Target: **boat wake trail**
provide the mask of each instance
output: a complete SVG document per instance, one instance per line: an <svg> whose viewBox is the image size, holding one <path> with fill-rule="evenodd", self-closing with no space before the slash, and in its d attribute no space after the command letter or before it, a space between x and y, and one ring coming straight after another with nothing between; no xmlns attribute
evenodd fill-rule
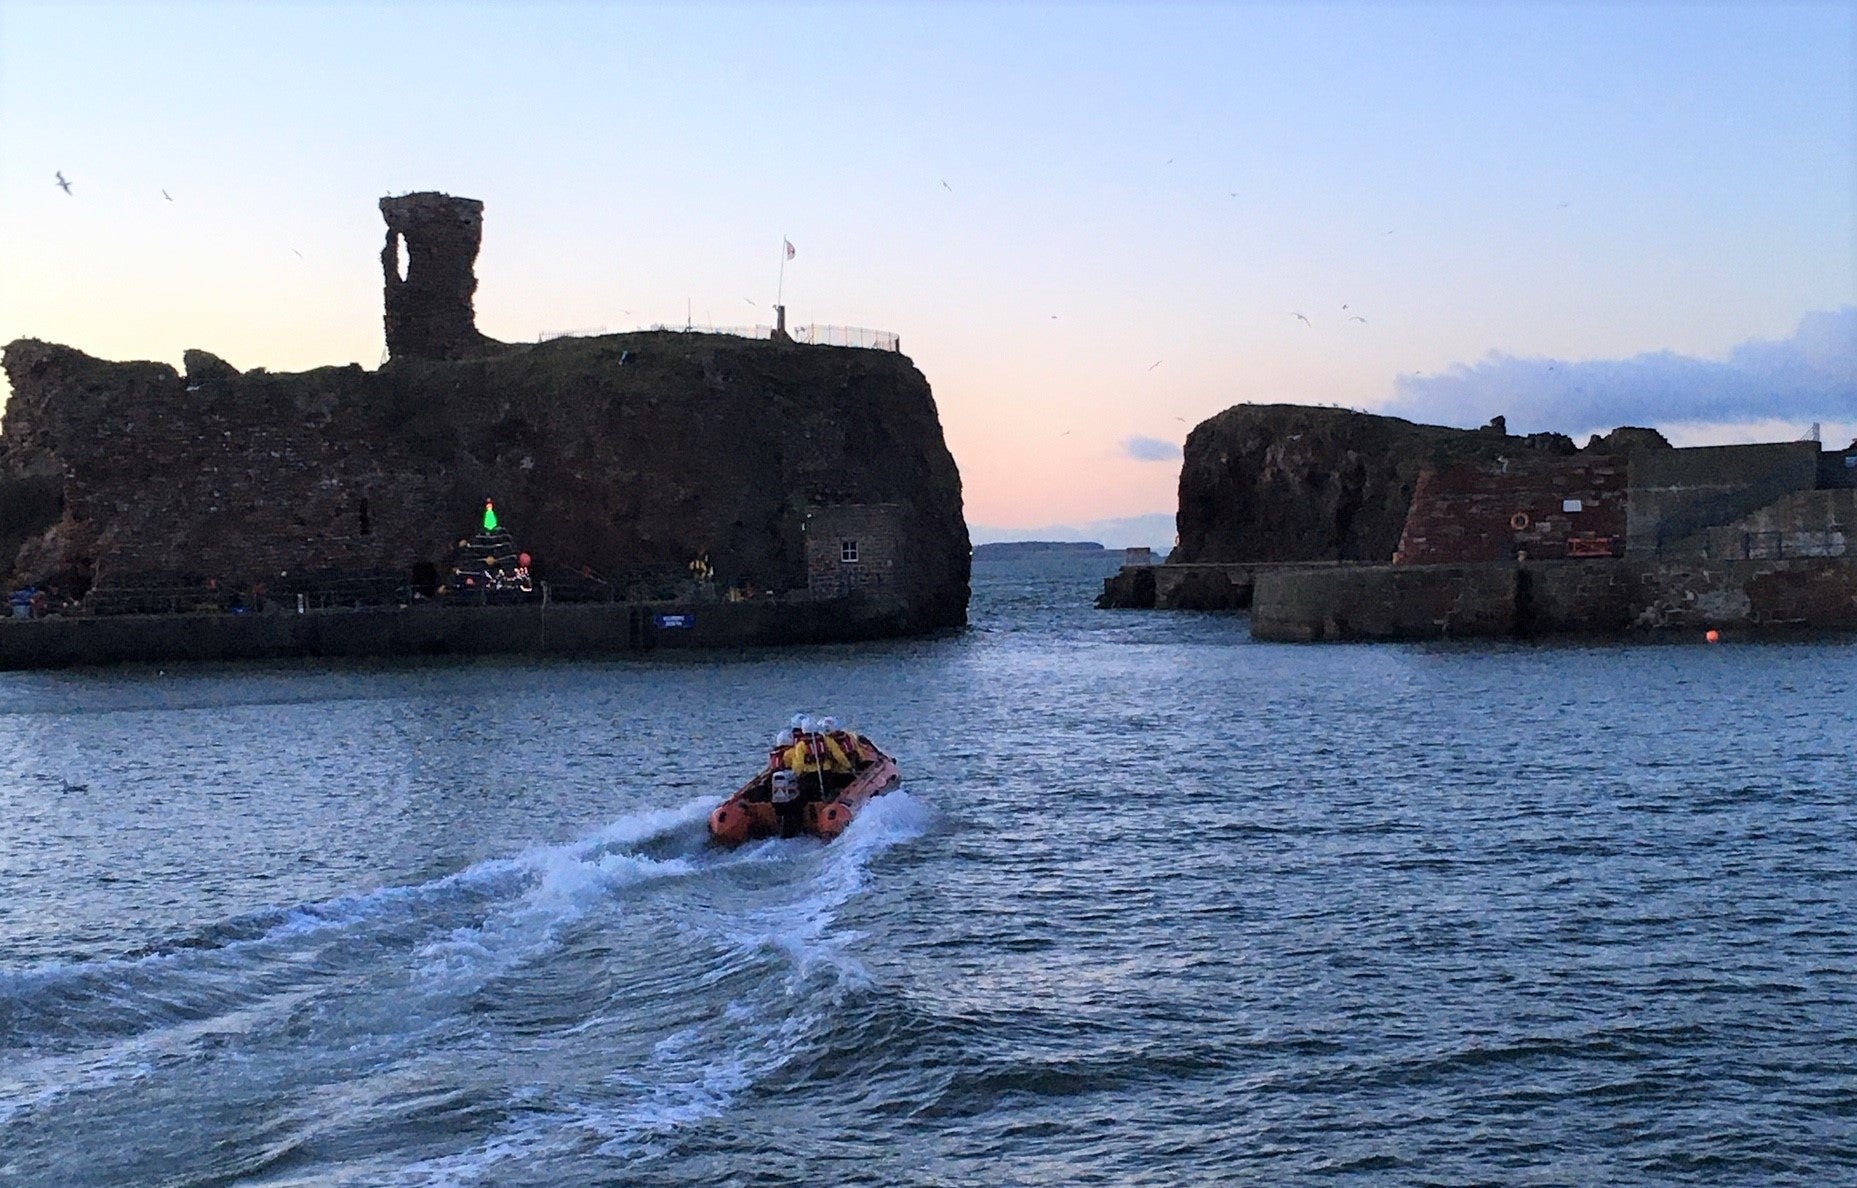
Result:
<svg viewBox="0 0 1857 1188"><path fill-rule="evenodd" d="M343 1169L337 1178L421 1184L489 1182L551 1160L631 1152L680 1127L723 1111L739 1093L792 1058L826 1022L832 1003L866 980L838 913L865 883L871 857L924 831L928 814L900 791L876 800L837 843L769 840L724 853L706 845L707 800L630 815L578 840L483 862L432 881L254 912L121 958L0 972L0 1178L49 1183L206 1179L278 1170L309 1151ZM200 1130L201 1114L224 1120L220 1132Z"/></svg>

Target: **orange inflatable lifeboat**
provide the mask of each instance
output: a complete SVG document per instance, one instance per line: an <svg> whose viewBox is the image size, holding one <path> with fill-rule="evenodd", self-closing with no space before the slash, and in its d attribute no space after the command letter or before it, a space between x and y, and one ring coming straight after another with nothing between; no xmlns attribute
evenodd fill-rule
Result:
<svg viewBox="0 0 1857 1188"><path fill-rule="evenodd" d="M783 732L765 767L713 810L708 819L709 834L720 844L732 847L757 838L810 835L829 842L843 832L869 799L901 785L897 762L859 734L830 728L831 720L825 719L826 728Z"/></svg>

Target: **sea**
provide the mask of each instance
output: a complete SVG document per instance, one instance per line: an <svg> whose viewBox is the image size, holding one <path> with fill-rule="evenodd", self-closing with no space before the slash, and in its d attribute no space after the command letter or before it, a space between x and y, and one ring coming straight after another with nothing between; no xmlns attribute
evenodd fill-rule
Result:
<svg viewBox="0 0 1857 1188"><path fill-rule="evenodd" d="M976 564L970 629L941 639L572 662L508 660L140 667L0 675L0 1185L537 1185L1824 1184L1857 1182L1857 651L1850 640L1296 646L1252 642L1243 616L1092 609L1110 558L1084 555L989 559ZM704 820L794 713L832 714L898 756L904 786L872 803L839 841L768 840L728 852L707 845Z"/></svg>

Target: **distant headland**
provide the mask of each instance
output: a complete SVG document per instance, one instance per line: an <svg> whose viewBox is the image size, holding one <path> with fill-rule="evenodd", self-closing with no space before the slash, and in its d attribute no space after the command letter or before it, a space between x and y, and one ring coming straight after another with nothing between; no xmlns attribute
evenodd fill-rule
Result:
<svg viewBox="0 0 1857 1188"><path fill-rule="evenodd" d="M1030 540L997 542L975 545L972 553L976 559L998 558L1029 555L1056 554L1088 555L1109 552L1104 546L1097 542L1053 541Z"/></svg>
<svg viewBox="0 0 1857 1188"><path fill-rule="evenodd" d="M81 649L74 659L155 658L173 642L134 646L125 618L185 616L194 640L249 635L254 655L320 650L343 631L257 626L260 619L339 609L394 614L494 606L509 616L606 605L615 624L583 633L589 651L651 639L778 642L932 632L965 623L970 553L958 477L926 378L899 351L799 344L779 324L767 338L658 330L522 344L499 343L476 330L473 305L483 206L474 200L429 192L382 199L386 361L376 372L353 365L289 374L239 370L205 351L188 350L183 373L158 362L105 362L68 347L25 338L4 348L13 394L0 429L0 561L30 620L115 625L82 634L120 644ZM361 651L501 651L463 617L456 631L377 632ZM0 637L0 665L58 662L52 633ZM144 630L147 640L189 638L185 624ZM574 650L571 633L559 632L545 650ZM212 615L240 623L199 628Z"/></svg>

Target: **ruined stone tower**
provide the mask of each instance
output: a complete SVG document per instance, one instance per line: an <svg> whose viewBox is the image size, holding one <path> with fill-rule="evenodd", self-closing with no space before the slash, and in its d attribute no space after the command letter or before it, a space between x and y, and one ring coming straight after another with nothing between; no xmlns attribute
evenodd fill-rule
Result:
<svg viewBox="0 0 1857 1188"><path fill-rule="evenodd" d="M388 228L383 252L385 337L389 353L394 358L454 359L480 354L498 345L478 332L474 323L475 260L481 241L483 202L432 191L381 198L379 205ZM400 262L403 243L406 262L403 276Z"/></svg>

